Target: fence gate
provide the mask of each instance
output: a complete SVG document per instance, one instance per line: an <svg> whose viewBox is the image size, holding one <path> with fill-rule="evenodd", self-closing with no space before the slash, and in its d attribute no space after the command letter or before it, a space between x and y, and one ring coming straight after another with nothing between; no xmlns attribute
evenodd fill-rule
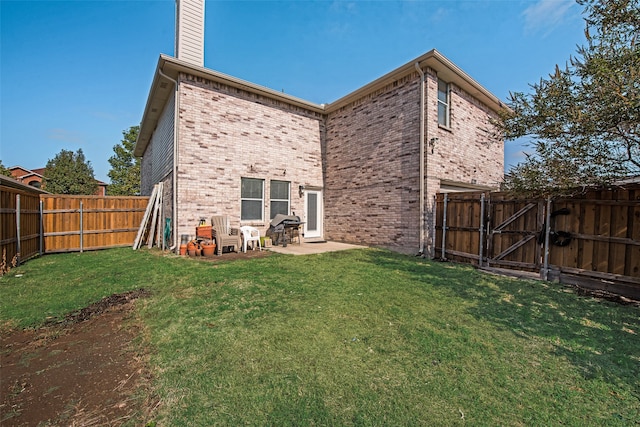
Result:
<svg viewBox="0 0 640 427"><path fill-rule="evenodd" d="M459 193L455 194L438 194L436 198L436 214L435 223L436 235L435 256L444 259L475 264L482 267L506 268L536 272L540 272L544 264L543 256L545 220L545 204L543 200L515 200L507 198L500 193L491 193L487 195L480 193Z"/></svg>
<svg viewBox="0 0 640 427"><path fill-rule="evenodd" d="M543 266L543 256L545 221L545 203L540 200L507 200L498 196L492 195L487 204L487 245L485 265L492 267L515 268L528 271L539 272Z"/></svg>
<svg viewBox="0 0 640 427"><path fill-rule="evenodd" d="M435 233L434 256L442 259L475 264L482 268L498 268L539 273L540 278L611 292L640 300L640 184L630 184L624 187L617 187L589 190L573 196L542 199L515 199L506 193L442 193L436 195L434 218Z"/></svg>

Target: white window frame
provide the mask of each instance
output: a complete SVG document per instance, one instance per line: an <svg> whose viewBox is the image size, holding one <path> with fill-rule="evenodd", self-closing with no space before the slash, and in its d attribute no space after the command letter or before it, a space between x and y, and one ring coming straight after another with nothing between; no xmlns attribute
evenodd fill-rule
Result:
<svg viewBox="0 0 640 427"><path fill-rule="evenodd" d="M269 204L270 210L270 219L274 218L273 210L274 212L272 202L287 202L287 216L290 212L291 206L291 182L282 180L270 180L270 206ZM287 199L280 199L272 198L272 186L274 182L282 183L286 183L288 186L288 190Z"/></svg>
<svg viewBox="0 0 640 427"><path fill-rule="evenodd" d="M265 180L259 178L241 177L241 194L240 219L243 222L260 222L264 221L264 204L265 184ZM257 181L261 182L261 198L243 197L242 192L242 182L245 180L250 180ZM242 208L245 201L260 201L260 218L243 218L243 210Z"/></svg>
<svg viewBox="0 0 640 427"><path fill-rule="evenodd" d="M438 79L438 115L438 125L447 128L451 127L450 126L450 83L443 81L445 80ZM440 94L443 93L440 89L441 84L443 84L446 86L445 95L446 100L440 100ZM440 110L441 105L444 107L444 117L441 117ZM442 118L444 119L444 123L440 123Z"/></svg>

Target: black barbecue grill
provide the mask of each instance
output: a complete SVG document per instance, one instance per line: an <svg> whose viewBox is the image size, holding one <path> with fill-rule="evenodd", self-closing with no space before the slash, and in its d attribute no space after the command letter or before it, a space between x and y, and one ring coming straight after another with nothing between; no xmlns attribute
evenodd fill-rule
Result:
<svg viewBox="0 0 640 427"><path fill-rule="evenodd" d="M293 229L299 230L300 225L304 223L300 221L300 217L293 215L288 215L278 214L271 220L270 225L269 232L272 236L273 244L278 245L282 240L282 246L287 247L287 233L291 237L293 237Z"/></svg>

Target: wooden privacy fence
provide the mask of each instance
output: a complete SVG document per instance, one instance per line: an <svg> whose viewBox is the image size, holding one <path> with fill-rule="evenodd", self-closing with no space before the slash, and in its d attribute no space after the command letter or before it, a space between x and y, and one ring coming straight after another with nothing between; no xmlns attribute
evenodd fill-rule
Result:
<svg viewBox="0 0 640 427"><path fill-rule="evenodd" d="M41 195L41 204L44 244L43 253L67 252L99 249L124 246L131 246L135 238L148 202L148 197L115 197L81 196Z"/></svg>
<svg viewBox="0 0 640 427"><path fill-rule="evenodd" d="M39 253L40 241L40 211L39 204L42 191L22 184L0 175L0 258L0 262L5 267L10 267L12 263L19 264L21 260L29 258Z"/></svg>
<svg viewBox="0 0 640 427"><path fill-rule="evenodd" d="M149 197L128 197L72 196L42 194L30 192L19 185L9 185L3 180L0 195L1 204L0 211L1 227L0 244L7 263L15 259L17 263L38 254L79 251L109 248L123 246L131 246L134 241L147 206Z"/></svg>
<svg viewBox="0 0 640 427"><path fill-rule="evenodd" d="M450 193L436 195L435 226L436 232L435 257L474 264L482 268L499 268L535 272L542 278L608 291L635 298L640 298L640 184L621 188L593 190L574 197L547 199L515 199L506 193Z"/></svg>

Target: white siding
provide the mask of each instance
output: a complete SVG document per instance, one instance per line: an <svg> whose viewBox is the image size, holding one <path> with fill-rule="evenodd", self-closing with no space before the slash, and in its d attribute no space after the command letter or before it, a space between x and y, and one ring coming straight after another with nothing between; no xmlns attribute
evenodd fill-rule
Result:
<svg viewBox="0 0 640 427"><path fill-rule="evenodd" d="M175 96L173 93L168 101L162 114L159 120L158 125L152 137L150 145L154 147L151 153L152 163L152 167L151 178L153 183L161 182L171 171L173 164L173 157L175 104Z"/></svg>
<svg viewBox="0 0 640 427"><path fill-rule="evenodd" d="M150 195L154 185L159 182L164 180L171 173L173 165L173 156L174 152L173 148L174 140L175 95L173 92L166 104L155 130L142 158L141 167L141 195Z"/></svg>
<svg viewBox="0 0 640 427"><path fill-rule="evenodd" d="M204 0L177 0L176 33L176 57L179 59L201 67L204 66Z"/></svg>
<svg viewBox="0 0 640 427"><path fill-rule="evenodd" d="M152 161L151 163L153 147L149 143L141 160L141 195L145 196L149 196L151 195L154 183L152 180Z"/></svg>

